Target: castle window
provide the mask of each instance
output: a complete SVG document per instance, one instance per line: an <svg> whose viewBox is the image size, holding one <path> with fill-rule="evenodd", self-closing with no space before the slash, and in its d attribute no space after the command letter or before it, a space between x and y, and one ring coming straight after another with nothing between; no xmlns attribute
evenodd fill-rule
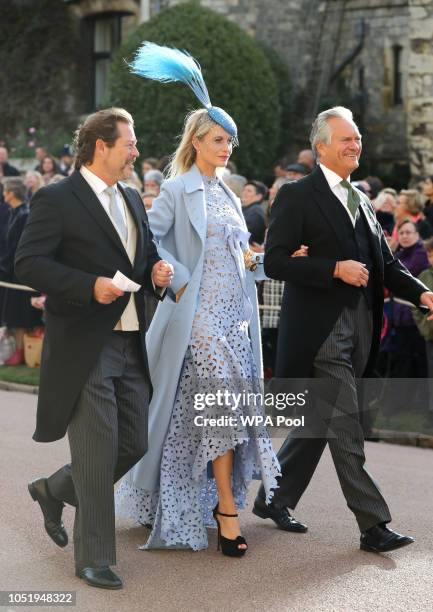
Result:
<svg viewBox="0 0 433 612"><path fill-rule="evenodd" d="M121 23L122 15L116 14L99 16L93 20L93 77L94 81L93 92L94 97L93 104L93 108L99 108L104 102L107 91L108 75L112 54L119 44L121 39Z"/></svg>
<svg viewBox="0 0 433 612"><path fill-rule="evenodd" d="M403 100L402 95L402 79L401 62L403 47L397 44L392 47L393 55L393 104L396 105L402 104Z"/></svg>

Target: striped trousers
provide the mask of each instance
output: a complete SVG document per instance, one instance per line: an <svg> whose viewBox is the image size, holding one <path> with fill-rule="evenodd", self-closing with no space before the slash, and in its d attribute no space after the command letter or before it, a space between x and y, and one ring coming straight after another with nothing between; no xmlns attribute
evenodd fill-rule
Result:
<svg viewBox="0 0 433 612"><path fill-rule="evenodd" d="M362 376L368 359L372 336L372 313L367 307L365 299L362 295L356 309L344 308L334 327L316 355L313 366L314 383L318 383L310 415L306 412L306 422L309 427L308 438L303 428L296 428L291 431L277 455L283 471L272 501L275 505L294 509L309 483L312 477L326 445L328 444L342 490L349 508L354 514L360 530L363 531L377 524L391 521L389 509L377 485L365 467L364 440L355 379ZM261 486L258 496L263 499L264 494Z"/></svg>
<svg viewBox="0 0 433 612"><path fill-rule="evenodd" d="M113 332L104 348L83 389L68 428L68 436L71 454L71 463L64 466L48 478L48 489L55 498L76 506L74 529L74 554L76 568L116 565L114 493L113 484L141 459L147 449L148 385L145 378L142 351L138 332Z"/></svg>

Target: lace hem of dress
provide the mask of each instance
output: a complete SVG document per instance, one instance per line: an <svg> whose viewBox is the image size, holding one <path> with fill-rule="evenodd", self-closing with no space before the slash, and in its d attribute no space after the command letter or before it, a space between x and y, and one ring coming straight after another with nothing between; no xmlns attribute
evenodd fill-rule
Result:
<svg viewBox="0 0 433 612"><path fill-rule="evenodd" d="M211 513L218 500L216 485L213 477L209 477L207 464L196 482L195 490L182 491L182 486L171 492L171 502L175 492L177 503L171 507L164 498L164 490L161 495L159 490L151 492L134 486L125 480L120 485L116 492L116 514L120 517L133 519L143 525L154 524L157 518L160 527L158 535L152 531L147 542L138 548L142 550L169 548L184 548L196 551L208 548L207 529L217 527ZM234 447L227 443L225 450L219 446L214 453L209 449L209 463L229 450L234 450L233 489L236 506L240 510L245 508L247 491L251 480L261 474L265 489L267 504L271 499L277 486L277 477L281 475L279 465L273 453L263 452L264 448L255 450L260 463L246 461L250 444L267 445L268 440L255 439L246 441ZM194 496L198 496L202 516L197 516L197 506L194 502ZM240 465L243 469L239 470Z"/></svg>

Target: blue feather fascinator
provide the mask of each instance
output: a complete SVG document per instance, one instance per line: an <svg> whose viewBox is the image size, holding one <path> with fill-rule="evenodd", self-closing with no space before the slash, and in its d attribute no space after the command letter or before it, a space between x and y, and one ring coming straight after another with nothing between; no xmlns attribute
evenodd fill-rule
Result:
<svg viewBox="0 0 433 612"><path fill-rule="evenodd" d="M131 72L140 76L165 83L170 82L182 82L190 87L199 101L207 110L211 119L225 129L232 137L237 138L237 127L233 119L221 108L212 106L208 92L199 63L189 54L185 51L155 44L146 40L138 50L133 60L129 65Z"/></svg>

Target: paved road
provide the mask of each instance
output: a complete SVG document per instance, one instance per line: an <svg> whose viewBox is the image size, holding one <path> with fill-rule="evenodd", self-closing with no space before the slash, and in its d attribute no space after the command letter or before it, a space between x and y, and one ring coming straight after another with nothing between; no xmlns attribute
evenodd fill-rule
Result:
<svg viewBox="0 0 433 612"><path fill-rule="evenodd" d="M405 549L386 555L378 556L359 551L355 522L342 497L329 453L325 453L318 470L296 513L311 529L306 535L287 534L275 529L270 521L262 521L246 510L241 513L242 526L250 547L245 559L227 559L217 552L215 534L210 535L210 550L197 552L140 551L137 547L146 539L146 530L128 521L119 521L117 534L118 558L117 570L124 580L123 591L110 592L87 587L73 575L72 546L60 550L45 534L38 508L27 493L26 483L34 477L50 473L69 457L66 440L50 444L36 444L31 439L34 423L36 397L22 393L0 392L0 421L1 443L0 486L1 497L0 514L0 590L76 590L78 612L199 611L336 611L433 611L433 454L432 450L383 444L367 444L368 465L380 483L395 517L393 526L417 537L416 543ZM2 610L54 611L52 607L9 607ZM64 516L68 532L72 533L73 511L67 507ZM255 483L249 496L251 500L257 487Z"/></svg>

